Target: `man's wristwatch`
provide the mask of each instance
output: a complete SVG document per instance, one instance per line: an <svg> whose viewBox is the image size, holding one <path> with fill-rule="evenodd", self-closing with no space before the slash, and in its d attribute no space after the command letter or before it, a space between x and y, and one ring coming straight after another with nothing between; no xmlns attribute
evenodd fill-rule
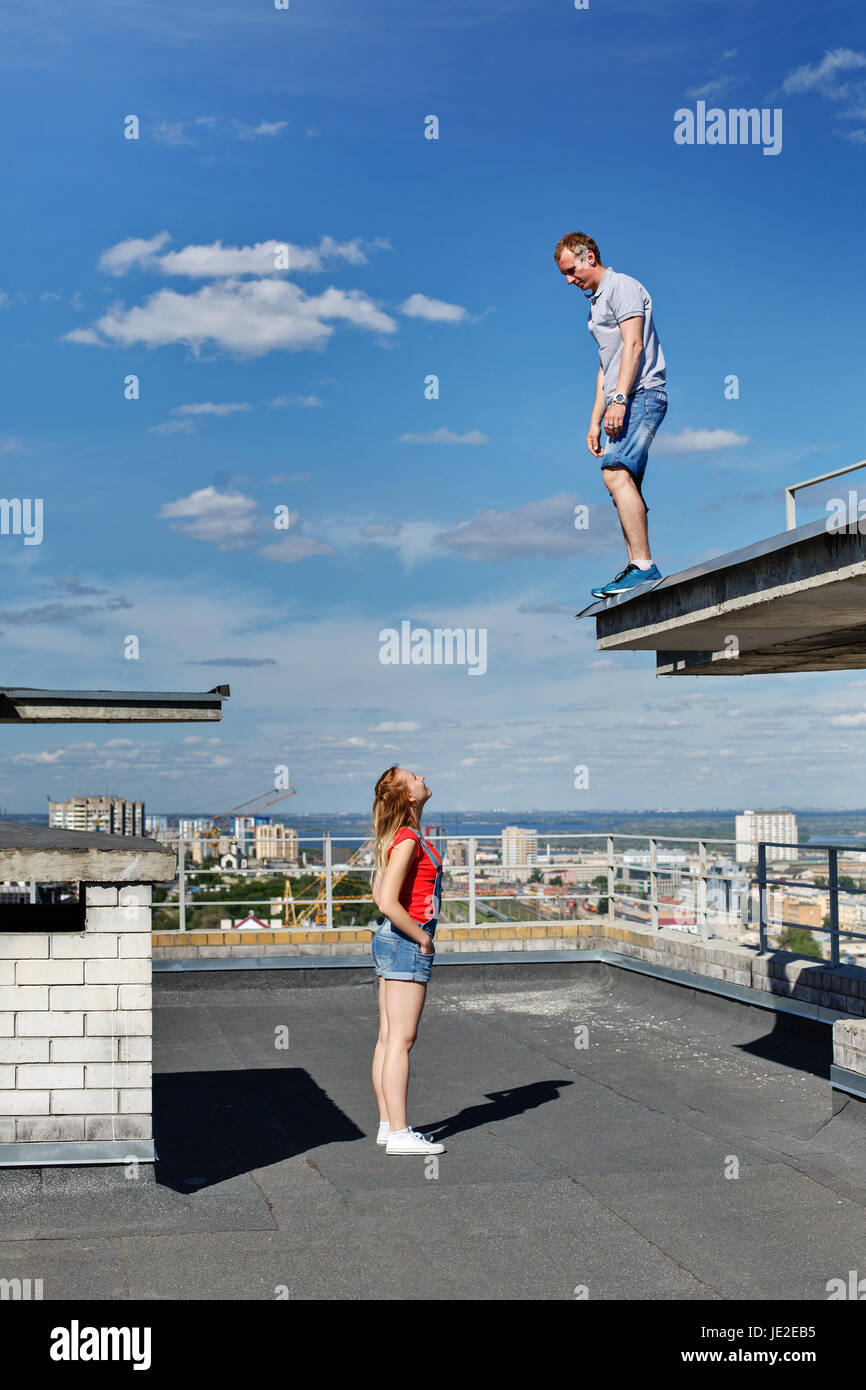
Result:
<svg viewBox="0 0 866 1390"><path fill-rule="evenodd" d="M617 392L612 398L610 404L626 405L628 398L623 392Z"/></svg>

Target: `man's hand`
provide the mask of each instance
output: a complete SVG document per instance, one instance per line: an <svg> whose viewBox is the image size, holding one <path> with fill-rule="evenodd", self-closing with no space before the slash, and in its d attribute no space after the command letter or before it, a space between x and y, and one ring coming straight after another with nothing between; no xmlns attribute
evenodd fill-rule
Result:
<svg viewBox="0 0 866 1390"><path fill-rule="evenodd" d="M603 455L604 451L600 443L600 426L592 423L586 438L586 442L589 452L595 457L599 457Z"/></svg>
<svg viewBox="0 0 866 1390"><path fill-rule="evenodd" d="M612 404L608 406L604 419L604 429L609 438L616 438L622 433L623 423L626 411L626 407L623 405Z"/></svg>

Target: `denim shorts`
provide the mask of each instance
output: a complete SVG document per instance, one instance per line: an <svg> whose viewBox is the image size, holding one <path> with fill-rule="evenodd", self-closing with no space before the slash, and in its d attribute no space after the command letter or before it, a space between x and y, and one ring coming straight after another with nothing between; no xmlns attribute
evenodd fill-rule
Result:
<svg viewBox="0 0 866 1390"><path fill-rule="evenodd" d="M395 927L387 920L375 930L371 943L373 963L378 976L386 979L411 981L426 984L430 981L434 956L422 954L419 945ZM435 924L420 924L432 939L435 932Z"/></svg>
<svg viewBox="0 0 866 1390"><path fill-rule="evenodd" d="M629 400L626 406L622 433L615 439L608 437L608 443L601 464L602 468L618 466L626 468L632 475L640 493L643 476L647 465L649 449L667 411L667 398L664 389L657 388L646 390L640 389Z"/></svg>

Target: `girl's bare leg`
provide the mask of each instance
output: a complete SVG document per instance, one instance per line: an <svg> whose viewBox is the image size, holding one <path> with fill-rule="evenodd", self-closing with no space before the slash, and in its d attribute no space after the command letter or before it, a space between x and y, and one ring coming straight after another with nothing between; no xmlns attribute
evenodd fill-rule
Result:
<svg viewBox="0 0 866 1390"><path fill-rule="evenodd" d="M388 1035L388 1021L385 1003L385 980L380 976L378 984L379 1020L379 1032L374 1054L372 1068L372 1081L378 1104L380 1121L388 1121L388 1112L382 1085L382 1072Z"/></svg>
<svg viewBox="0 0 866 1390"><path fill-rule="evenodd" d="M409 1052L416 1039L418 1025L426 996L427 985L413 981L388 980L384 982L387 1026L381 1081L391 1132L407 1129L406 1111L409 1070Z"/></svg>

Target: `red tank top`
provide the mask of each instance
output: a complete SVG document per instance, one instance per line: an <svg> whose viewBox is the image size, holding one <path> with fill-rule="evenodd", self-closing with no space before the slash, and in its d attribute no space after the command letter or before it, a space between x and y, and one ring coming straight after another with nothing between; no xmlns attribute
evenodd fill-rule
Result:
<svg viewBox="0 0 866 1390"><path fill-rule="evenodd" d="M430 920L432 913L432 899L436 878L436 871L429 857L422 850L416 835L407 827L403 827L395 836L387 852L389 858L394 847L405 839L412 839L415 844L415 856L410 865L399 896L400 903L413 921L420 925ZM425 844L439 865L441 860L434 846L425 840Z"/></svg>

